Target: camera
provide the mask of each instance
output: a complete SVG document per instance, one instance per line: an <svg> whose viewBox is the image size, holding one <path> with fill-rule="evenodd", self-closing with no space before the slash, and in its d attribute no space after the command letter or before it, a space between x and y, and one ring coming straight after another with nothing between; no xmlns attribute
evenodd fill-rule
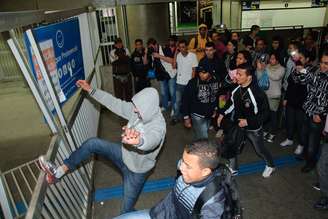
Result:
<svg viewBox="0 0 328 219"><path fill-rule="evenodd" d="M267 59L267 55L266 54L263 54L259 57L259 61L262 63L266 63L268 58Z"/></svg>
<svg viewBox="0 0 328 219"><path fill-rule="evenodd" d="M148 47L148 49L147 50L149 55L152 55L155 51L156 50L152 47Z"/></svg>

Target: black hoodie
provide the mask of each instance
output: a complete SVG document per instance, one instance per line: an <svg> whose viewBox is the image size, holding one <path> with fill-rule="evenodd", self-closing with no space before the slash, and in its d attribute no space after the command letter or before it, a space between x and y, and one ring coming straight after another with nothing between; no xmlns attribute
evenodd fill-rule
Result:
<svg viewBox="0 0 328 219"><path fill-rule="evenodd" d="M219 90L219 82L214 75L207 81L203 81L198 77L193 78L187 84L183 94L181 111L184 117L189 116L193 114L200 117L206 118L210 118L213 114L217 107Z"/></svg>

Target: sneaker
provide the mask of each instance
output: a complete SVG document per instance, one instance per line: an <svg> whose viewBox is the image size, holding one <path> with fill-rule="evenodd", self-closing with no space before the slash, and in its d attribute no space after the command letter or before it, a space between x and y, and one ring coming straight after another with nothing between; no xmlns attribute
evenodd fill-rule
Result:
<svg viewBox="0 0 328 219"><path fill-rule="evenodd" d="M175 112L172 108L170 115L170 117L173 117L175 113Z"/></svg>
<svg viewBox="0 0 328 219"><path fill-rule="evenodd" d="M273 172L275 169L274 167L270 167L266 165L264 170L262 174L263 177L266 178L270 177Z"/></svg>
<svg viewBox="0 0 328 219"><path fill-rule="evenodd" d="M318 191L320 191L321 190L320 185L319 183L316 183L312 185L312 188Z"/></svg>
<svg viewBox="0 0 328 219"><path fill-rule="evenodd" d="M223 135L223 130L221 129L219 129L216 134L215 137L217 138L221 138Z"/></svg>
<svg viewBox="0 0 328 219"><path fill-rule="evenodd" d="M263 139L266 140L267 138L268 132L263 131Z"/></svg>
<svg viewBox="0 0 328 219"><path fill-rule="evenodd" d="M301 155L303 151L304 147L305 146L299 145L298 145L294 152L295 155Z"/></svg>
<svg viewBox="0 0 328 219"><path fill-rule="evenodd" d="M321 210L328 210L328 198L326 197L321 197L314 205L313 207L316 209Z"/></svg>
<svg viewBox="0 0 328 219"><path fill-rule="evenodd" d="M293 141L288 139L288 138L279 144L281 145L279 146L284 147L293 145Z"/></svg>
<svg viewBox="0 0 328 219"><path fill-rule="evenodd" d="M179 121L178 119L173 119L170 121L170 125L174 126L175 125L180 122Z"/></svg>
<svg viewBox="0 0 328 219"><path fill-rule="evenodd" d="M51 176L55 176L56 172L56 166L52 163L51 162L46 160L44 156L40 156L38 159L38 163L41 170L45 172L46 174Z"/></svg>
<svg viewBox="0 0 328 219"><path fill-rule="evenodd" d="M227 166L228 168L231 173L232 176L237 176L239 172L237 171L239 170L232 169L231 166L230 168L228 164Z"/></svg>
<svg viewBox="0 0 328 219"><path fill-rule="evenodd" d="M275 135L271 134L267 134L266 139L267 142L272 143L273 143Z"/></svg>

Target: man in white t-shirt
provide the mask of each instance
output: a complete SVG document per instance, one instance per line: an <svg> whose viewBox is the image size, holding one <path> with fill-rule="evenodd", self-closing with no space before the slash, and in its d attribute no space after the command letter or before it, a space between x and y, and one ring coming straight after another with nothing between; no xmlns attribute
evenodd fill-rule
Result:
<svg viewBox="0 0 328 219"><path fill-rule="evenodd" d="M181 116L180 109L182 97L185 87L189 81L195 74L195 69L198 65L198 62L196 54L188 51L187 41L183 39L179 41L178 48L180 52L177 54L176 59L177 72L176 87L176 100L173 119L172 118L171 124L174 125L181 119Z"/></svg>

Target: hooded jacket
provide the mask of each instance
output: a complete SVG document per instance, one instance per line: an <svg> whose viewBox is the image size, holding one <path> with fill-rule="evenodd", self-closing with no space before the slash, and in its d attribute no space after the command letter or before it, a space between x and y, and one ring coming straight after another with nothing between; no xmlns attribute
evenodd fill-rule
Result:
<svg viewBox="0 0 328 219"><path fill-rule="evenodd" d="M219 82L214 75L207 81L202 81L198 76L190 80L185 88L182 100L181 112L184 118L188 118L192 114L199 117L204 118L210 118L213 114L217 107L218 96L219 92Z"/></svg>
<svg viewBox="0 0 328 219"><path fill-rule="evenodd" d="M166 132L166 124L159 107L159 97L155 88L145 88L132 97L132 102L127 102L117 98L108 93L98 89L95 89L90 92L91 97L106 107L114 113L123 118L128 120L127 127L135 129L141 133L141 141L139 145L122 145L122 158L125 164L132 172L139 173L144 173L152 169L155 165L157 156L160 151L163 144ZM138 114L134 112L134 106L139 112L141 118L138 117Z"/></svg>

